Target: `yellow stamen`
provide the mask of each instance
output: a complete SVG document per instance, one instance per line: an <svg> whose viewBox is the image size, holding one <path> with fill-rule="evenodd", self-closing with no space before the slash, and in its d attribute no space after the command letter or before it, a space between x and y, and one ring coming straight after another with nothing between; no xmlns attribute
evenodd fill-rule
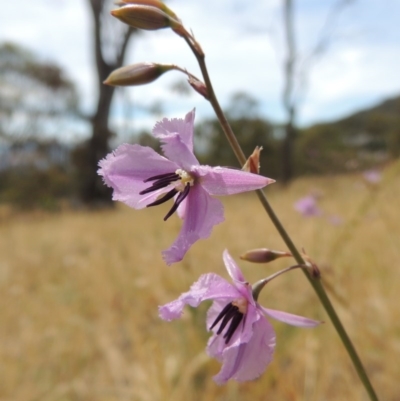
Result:
<svg viewBox="0 0 400 401"><path fill-rule="evenodd" d="M237 307L239 312L243 314L246 314L247 312L248 303L247 299L243 298L238 298L232 302L232 306L233 305Z"/></svg>
<svg viewBox="0 0 400 401"><path fill-rule="evenodd" d="M177 190L182 192L187 184L188 184L191 186L195 185L194 184L194 178L186 171L182 169L178 169L174 172L179 175L180 179L180 182L176 187Z"/></svg>

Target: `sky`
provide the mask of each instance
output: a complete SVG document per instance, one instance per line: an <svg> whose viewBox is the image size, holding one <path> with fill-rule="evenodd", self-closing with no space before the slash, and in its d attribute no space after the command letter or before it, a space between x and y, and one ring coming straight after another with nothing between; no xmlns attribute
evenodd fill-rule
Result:
<svg viewBox="0 0 400 401"><path fill-rule="evenodd" d="M298 93L299 104L297 121L300 126L341 118L353 112L376 104L383 100L400 94L400 30L399 26L400 0L294 0L296 44L299 63L305 67L305 84ZM191 29L206 53L206 60L214 87L221 104L227 106L232 95L238 92L246 92L258 100L260 115L275 122L283 122L286 116L282 106L283 74L283 63L286 51L282 26L282 0L259 0L253 3L246 0L170 0L168 4L182 20L186 28ZM0 42L11 41L30 49L42 59L56 62L76 84L81 97L80 107L90 114L96 102L95 71L91 36L92 22L88 0L19 0L7 3L0 14ZM193 92L186 96L171 90L171 86L184 75L172 71L150 85L133 88L117 94L113 109L113 122L116 127L131 129L152 128L157 117L145 110L160 102L165 117L182 117L195 106L198 119L212 117L213 113L209 104L201 97ZM177 64L198 76L201 75L195 59L182 39L169 30L142 32L130 42L125 64L147 61ZM328 48L319 58L309 58L321 37L328 37ZM338 3L345 4L338 13L333 11ZM110 26L115 26L113 18L110 14Z"/></svg>

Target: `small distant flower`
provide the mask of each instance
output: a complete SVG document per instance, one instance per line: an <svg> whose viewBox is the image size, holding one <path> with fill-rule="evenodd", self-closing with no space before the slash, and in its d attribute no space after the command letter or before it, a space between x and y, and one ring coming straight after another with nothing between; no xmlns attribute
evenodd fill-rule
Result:
<svg viewBox="0 0 400 401"><path fill-rule="evenodd" d="M371 184L377 184L381 181L382 177L380 172L376 170L368 170L363 173L363 176L366 181Z"/></svg>
<svg viewBox="0 0 400 401"><path fill-rule="evenodd" d="M313 216L318 216L322 215L322 211L321 210L318 206L317 204L317 200L316 196L312 195L308 195L308 196L302 198L295 202L294 206L295 210L296 210L304 216L308 217Z"/></svg>
<svg viewBox="0 0 400 401"><path fill-rule="evenodd" d="M255 379L261 375L271 361L275 345L275 331L265 316L299 327L314 327L318 325L317 321L283 312L262 307L253 298L251 285L246 281L240 269L225 249L223 256L224 264L234 284L231 284L221 277L212 273L202 275L197 282L193 284L188 292L184 293L177 299L159 308L159 313L161 318L168 321L181 317L185 304L196 308L202 301L209 300L214 301L207 315L207 328L213 331L213 336L208 340L207 351L210 356L214 357L222 363L221 371L213 378L219 384L223 384L232 379L239 381L246 381Z"/></svg>
<svg viewBox="0 0 400 401"><path fill-rule="evenodd" d="M332 215L328 216L328 221L333 225L337 226L343 224L343 218L338 215Z"/></svg>
<svg viewBox="0 0 400 401"><path fill-rule="evenodd" d="M158 205L174 198L174 204L163 220L166 221L176 211L183 220L183 225L178 237L171 247L163 252L163 257L168 265L180 261L188 250L197 240L207 238L211 233L213 226L220 223L224 220L222 202L210 196L230 195L258 189L274 182L272 179L255 174L233 169L200 165L193 152L193 128L195 114L194 110L186 115L185 119L164 119L156 124L153 130L153 135L161 140L165 158L150 148L138 145L123 144L99 163L100 168L98 172L103 178L106 185L113 188L113 200L121 201L136 209Z"/></svg>

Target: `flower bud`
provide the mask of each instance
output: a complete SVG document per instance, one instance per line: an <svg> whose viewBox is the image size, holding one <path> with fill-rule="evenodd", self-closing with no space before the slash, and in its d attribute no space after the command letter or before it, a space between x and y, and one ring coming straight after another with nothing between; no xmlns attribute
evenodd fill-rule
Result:
<svg viewBox="0 0 400 401"><path fill-rule="evenodd" d="M158 9L162 11L171 17L177 20L178 20L178 18L176 14L162 2L159 0L121 0L116 3L116 4L122 6L128 4L134 4L139 5L150 6Z"/></svg>
<svg viewBox="0 0 400 401"><path fill-rule="evenodd" d="M368 170L363 173L363 177L365 181L369 184L376 185L381 181L382 177L381 173L377 170Z"/></svg>
<svg viewBox="0 0 400 401"><path fill-rule="evenodd" d="M260 153L263 148L258 146L257 145L253 152L249 157L244 165L242 169L243 171L250 172L255 174L259 174L260 166L259 160L260 156Z"/></svg>
<svg viewBox="0 0 400 401"><path fill-rule="evenodd" d="M118 9L112 10L111 14L115 17L126 23L132 27L145 30L156 30L166 28L171 28L176 29L182 27L181 22L177 19L173 18L163 11L156 7L138 4L128 4Z"/></svg>
<svg viewBox="0 0 400 401"><path fill-rule="evenodd" d="M255 263L268 263L282 257L289 257L293 255L289 252L272 250L265 248L259 248L261 249L256 249L248 251L244 254L239 257L244 260Z"/></svg>
<svg viewBox="0 0 400 401"><path fill-rule="evenodd" d="M135 64L122 67L115 70L110 74L104 82L104 84L114 86L130 86L141 85L149 83L154 81L166 72L175 68L175 65L159 64L144 62Z"/></svg>
<svg viewBox="0 0 400 401"><path fill-rule="evenodd" d="M207 89L206 85L202 82L192 77L189 77L188 82L192 87L192 88L206 99L208 100L209 98Z"/></svg>
<svg viewBox="0 0 400 401"><path fill-rule="evenodd" d="M306 265L310 271L313 277L318 279L321 277L321 273L319 268L317 265L306 252L304 248L302 250L302 256L306 263Z"/></svg>

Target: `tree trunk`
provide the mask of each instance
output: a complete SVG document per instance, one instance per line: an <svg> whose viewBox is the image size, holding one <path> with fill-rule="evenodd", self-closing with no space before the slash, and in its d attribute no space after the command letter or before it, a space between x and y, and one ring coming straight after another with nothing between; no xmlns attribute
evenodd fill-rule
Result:
<svg viewBox="0 0 400 401"><path fill-rule="evenodd" d="M284 69L285 86L283 93L283 104L287 114L287 121L285 127L285 136L282 144L281 155L282 164L281 177L282 182L286 184L292 179L294 172L293 160L295 133L296 133L295 126L296 105L293 97L295 73L296 53L294 29L293 6L293 0L284 0L283 16L286 39L287 52Z"/></svg>
<svg viewBox="0 0 400 401"><path fill-rule="evenodd" d="M291 119L289 119L285 127L285 136L282 145L281 153L282 157L282 162L281 179L284 184L286 184L293 178L294 174L294 162L293 164L294 156L294 146L296 135L296 129L293 124Z"/></svg>
<svg viewBox="0 0 400 401"><path fill-rule="evenodd" d="M110 152L109 143L110 138L114 135L110 130L109 125L109 120L111 105L115 89L114 87L104 85L103 82L113 70L121 66L125 55L128 42L134 30L130 28L124 32L122 40L116 44L117 48L115 59L110 61L105 59L102 48L102 19L113 17L102 15L108 12L105 6L108 0L89 0L94 20L94 28L93 32L95 56L97 72L97 84L99 96L96 109L90 121L92 128L91 137L77 152L77 164L79 172L79 190L80 196L83 202L91 206L108 205L112 205L111 194L111 190L102 181L101 177L97 174L98 166L98 162ZM120 21L114 21L120 25Z"/></svg>
<svg viewBox="0 0 400 401"><path fill-rule="evenodd" d="M97 204L112 205L111 193L111 189L104 185L101 178L97 173L98 167L98 162L106 156L110 152L109 141L113 134L109 128L109 116L111 104L114 92L114 88L103 85L100 90L100 95L95 115L91 119L92 132L90 140L87 143L87 160L88 164L86 172L86 176L84 181L82 196L84 202L93 206Z"/></svg>

